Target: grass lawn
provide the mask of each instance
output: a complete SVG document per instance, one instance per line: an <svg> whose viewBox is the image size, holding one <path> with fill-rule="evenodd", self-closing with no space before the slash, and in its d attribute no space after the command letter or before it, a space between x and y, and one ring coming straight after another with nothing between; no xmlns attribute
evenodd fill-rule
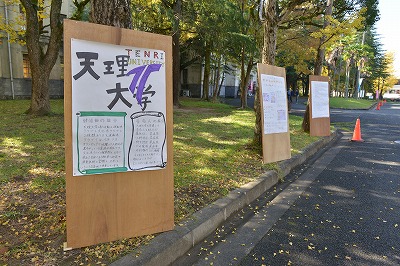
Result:
<svg viewBox="0 0 400 266"><path fill-rule="evenodd" d="M367 109L371 107L377 101L372 100L360 99L349 98L331 97L330 100L330 107L333 108L353 109Z"/></svg>
<svg viewBox="0 0 400 266"><path fill-rule="evenodd" d="M66 240L65 201L63 100L52 100L51 104L54 114L46 117L30 117L23 113L29 106L29 101L22 100L0 101L1 120L0 125L0 264L21 265L85 265L106 264L132 251L150 240L154 236L146 236L121 240L70 251L63 253L62 246ZM253 110L241 110L222 104L216 104L195 100L182 100L182 108L174 109L174 144L175 222L178 223L187 218L196 211L225 195L230 191L252 180L268 169L276 169L276 164L263 165L258 150L251 144L255 119ZM290 126L292 155L298 153L305 147L318 139L301 131L302 117L290 116Z"/></svg>

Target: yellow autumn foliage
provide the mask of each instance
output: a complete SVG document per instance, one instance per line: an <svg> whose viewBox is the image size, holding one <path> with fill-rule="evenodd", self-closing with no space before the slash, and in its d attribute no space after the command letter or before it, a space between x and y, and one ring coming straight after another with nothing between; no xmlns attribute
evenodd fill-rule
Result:
<svg viewBox="0 0 400 266"><path fill-rule="evenodd" d="M24 37L26 29L25 10L22 8L20 8L20 1L16 0L5 0L4 3L7 10L7 19L5 15L0 15L0 37L7 37L10 43L18 43L24 45L25 43ZM50 0L37 0L37 14L38 20L40 24L49 17L50 9Z"/></svg>

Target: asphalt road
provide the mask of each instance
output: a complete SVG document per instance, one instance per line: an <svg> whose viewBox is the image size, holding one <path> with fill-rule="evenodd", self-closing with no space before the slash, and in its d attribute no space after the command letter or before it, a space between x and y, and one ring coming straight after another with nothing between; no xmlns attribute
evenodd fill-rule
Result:
<svg viewBox="0 0 400 266"><path fill-rule="evenodd" d="M281 183L258 199L219 228L200 245L195 246L186 256L177 261L174 265L400 265L400 144L395 142L400 140L400 103L387 103L379 110L372 109L367 111L353 110L331 110L331 122L354 122L359 116L361 123L362 142L351 142L351 133L344 134L341 139L326 151L322 151L306 164L301 166L286 177L286 182ZM299 108L293 108L291 112L301 114L302 108L299 104Z"/></svg>

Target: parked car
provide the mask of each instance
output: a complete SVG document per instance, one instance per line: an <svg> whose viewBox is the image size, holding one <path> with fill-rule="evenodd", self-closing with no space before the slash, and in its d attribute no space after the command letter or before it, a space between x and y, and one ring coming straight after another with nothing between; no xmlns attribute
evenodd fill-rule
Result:
<svg viewBox="0 0 400 266"><path fill-rule="evenodd" d="M400 86L397 87L399 88L395 88L391 89L385 93L383 95L383 99L394 101L400 101Z"/></svg>

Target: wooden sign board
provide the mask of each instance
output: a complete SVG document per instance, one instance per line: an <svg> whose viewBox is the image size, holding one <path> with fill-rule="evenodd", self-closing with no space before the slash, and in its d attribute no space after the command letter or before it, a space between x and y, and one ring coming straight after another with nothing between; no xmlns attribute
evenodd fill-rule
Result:
<svg viewBox="0 0 400 266"><path fill-rule="evenodd" d="M64 19L64 93L66 180L66 203L67 237L65 249L77 248L115 240L170 230L174 228L173 164L172 51L172 37Z"/></svg>
<svg viewBox="0 0 400 266"><path fill-rule="evenodd" d="M267 163L279 161L291 158L289 122L286 82L286 72L284 68L263 64L258 64L258 81L260 89L259 91L261 111L262 130L263 162Z"/></svg>
<svg viewBox="0 0 400 266"><path fill-rule="evenodd" d="M330 136L330 122L329 99L329 77L321 76L310 75L309 79L310 93L310 131L310 136Z"/></svg>

